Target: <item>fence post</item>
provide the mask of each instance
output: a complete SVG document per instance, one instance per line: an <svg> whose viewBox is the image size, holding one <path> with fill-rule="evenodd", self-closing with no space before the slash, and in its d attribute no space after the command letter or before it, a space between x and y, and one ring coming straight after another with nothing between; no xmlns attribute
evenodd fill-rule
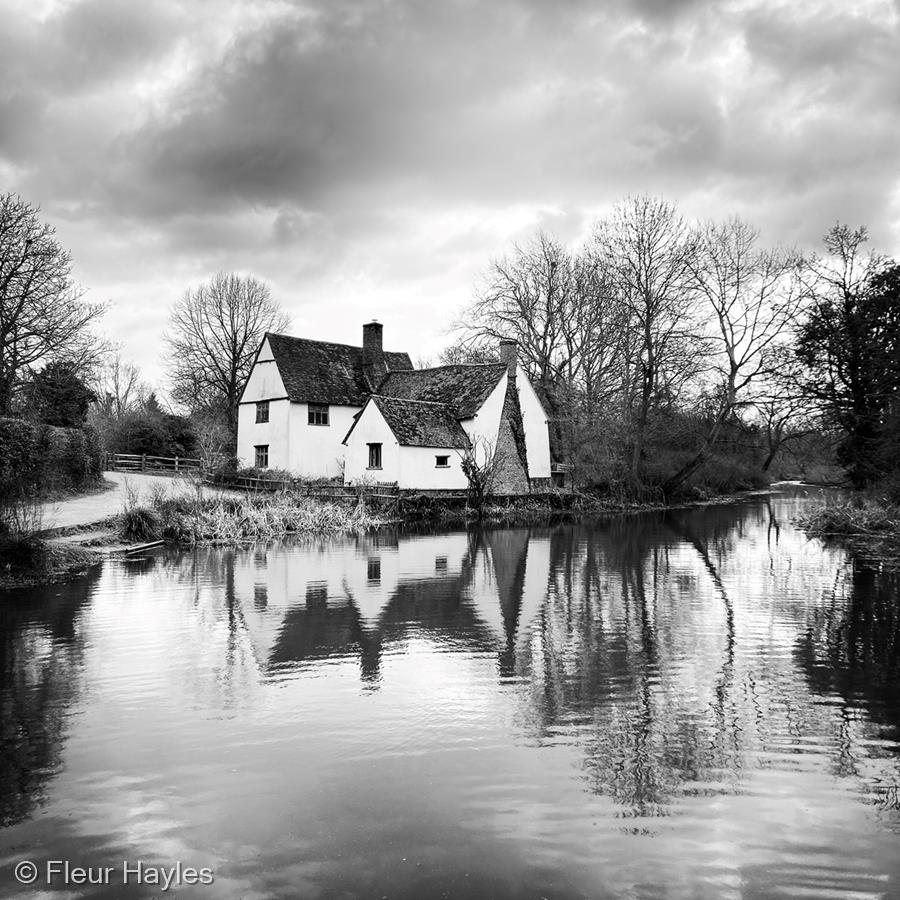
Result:
<svg viewBox="0 0 900 900"><path fill-rule="evenodd" d="M179 457L176 455L174 459L174 468L176 473L178 472L179 468Z"/></svg>
<svg viewBox="0 0 900 900"><path fill-rule="evenodd" d="M141 461L141 470L142 472L146 470L146 454L142 454Z"/></svg>

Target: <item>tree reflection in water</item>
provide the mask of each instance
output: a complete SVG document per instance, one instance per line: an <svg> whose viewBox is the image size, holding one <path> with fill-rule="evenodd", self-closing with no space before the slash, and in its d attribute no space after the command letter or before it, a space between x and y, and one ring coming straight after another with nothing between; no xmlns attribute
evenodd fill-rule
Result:
<svg viewBox="0 0 900 900"><path fill-rule="evenodd" d="M77 622L99 576L99 569L93 569L89 574L68 584L17 591L0 600L0 828L24 820L42 801L49 782L61 770L68 710L80 691L83 645Z"/></svg>

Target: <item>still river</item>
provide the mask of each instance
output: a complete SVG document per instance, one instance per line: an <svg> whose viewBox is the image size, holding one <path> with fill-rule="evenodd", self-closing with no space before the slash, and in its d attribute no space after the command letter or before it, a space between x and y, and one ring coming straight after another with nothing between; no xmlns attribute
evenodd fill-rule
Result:
<svg viewBox="0 0 900 900"><path fill-rule="evenodd" d="M160 553L141 560L111 561L81 580L49 589L0 595L0 896L370 897L591 898L900 897L900 585L896 576L867 567L840 548L807 539L791 520L811 499L803 489L787 488L738 503L622 518L594 525L420 534L393 533L242 549ZM122 864L211 869L213 883L172 887L123 881ZM76 885L47 870L50 859L109 871L105 884ZM12 867L23 859L37 864L33 887L18 886Z"/></svg>

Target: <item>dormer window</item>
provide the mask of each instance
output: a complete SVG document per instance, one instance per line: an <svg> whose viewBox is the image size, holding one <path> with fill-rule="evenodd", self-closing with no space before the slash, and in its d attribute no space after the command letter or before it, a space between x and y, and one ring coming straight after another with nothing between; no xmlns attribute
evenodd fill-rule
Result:
<svg viewBox="0 0 900 900"><path fill-rule="evenodd" d="M322 404L308 403L308 425L329 426L329 408L328 404Z"/></svg>
<svg viewBox="0 0 900 900"><path fill-rule="evenodd" d="M256 417L255 419L256 423L269 423L269 401L267 400L256 402Z"/></svg>

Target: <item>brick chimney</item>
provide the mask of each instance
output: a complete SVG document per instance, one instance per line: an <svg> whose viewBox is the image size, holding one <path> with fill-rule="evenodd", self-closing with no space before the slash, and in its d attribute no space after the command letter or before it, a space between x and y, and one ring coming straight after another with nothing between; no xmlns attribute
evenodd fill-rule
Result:
<svg viewBox="0 0 900 900"><path fill-rule="evenodd" d="M500 361L507 365L507 370L510 378L514 378L516 373L517 357L517 342L514 340L502 339L499 344Z"/></svg>
<svg viewBox="0 0 900 900"><path fill-rule="evenodd" d="M376 320L363 325L363 370L372 390L376 389L387 372L383 349L383 325Z"/></svg>

